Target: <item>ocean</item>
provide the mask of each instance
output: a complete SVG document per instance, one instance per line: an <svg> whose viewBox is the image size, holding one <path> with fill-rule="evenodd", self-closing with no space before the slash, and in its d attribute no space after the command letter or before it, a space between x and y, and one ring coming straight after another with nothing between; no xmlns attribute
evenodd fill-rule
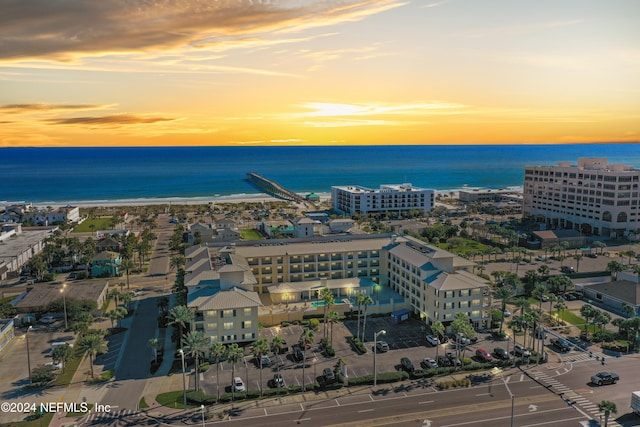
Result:
<svg viewBox="0 0 640 427"><path fill-rule="evenodd" d="M576 164L578 157L607 157L612 164L620 163L640 167L640 146L632 144L573 144L567 145L403 146L205 147L103 147L81 148L0 148L0 201L25 201L37 204L177 198L186 199L214 199L222 196L259 194L260 190L245 180L246 172L255 172L274 180L295 192L327 194L333 185L360 185L377 188L382 184L411 183L415 186L446 192L462 188L518 188L523 186L524 165L554 165L561 160Z"/></svg>

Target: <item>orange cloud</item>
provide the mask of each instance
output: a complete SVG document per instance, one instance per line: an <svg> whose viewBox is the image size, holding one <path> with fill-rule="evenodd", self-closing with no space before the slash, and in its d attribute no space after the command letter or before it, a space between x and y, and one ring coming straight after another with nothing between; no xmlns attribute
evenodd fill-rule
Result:
<svg viewBox="0 0 640 427"><path fill-rule="evenodd" d="M125 125L150 124L151 123L163 122L176 120L175 118L153 117L147 117L130 114L117 114L119 115L114 115L95 117L79 117L52 119L46 120L46 122L57 125L77 125L94 126L117 127Z"/></svg>
<svg viewBox="0 0 640 427"><path fill-rule="evenodd" d="M35 112L69 110L87 110L107 108L108 106L104 105L72 104L67 105L61 104L30 103L29 103L27 104L12 104L0 105L0 113L11 113L15 114Z"/></svg>

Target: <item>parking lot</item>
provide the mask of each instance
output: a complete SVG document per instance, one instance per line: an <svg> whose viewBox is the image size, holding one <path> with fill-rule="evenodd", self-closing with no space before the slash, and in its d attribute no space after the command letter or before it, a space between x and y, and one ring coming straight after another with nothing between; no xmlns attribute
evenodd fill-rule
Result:
<svg viewBox="0 0 640 427"><path fill-rule="evenodd" d="M340 358L345 363L349 377L358 377L373 374L373 334L382 330L387 333L379 335L378 339L386 341L389 345L390 351L383 353L377 353L376 362L378 373L400 370L400 359L407 356L418 369L421 360L426 357L436 358L436 352L440 355L456 350L451 344L443 344L436 348L427 344L425 338L427 331L426 326L418 320L410 319L399 324L392 324L389 316L367 319L366 334L366 343L367 353L360 355L352 350L347 338L357 333L357 320L347 320L342 324L336 324L333 328L333 345L337 355L328 358L320 350L318 345L323 335L322 326L315 334L315 342L306 353L306 363L304 367L304 384L311 384L315 381L323 383L322 372L325 368L333 369ZM303 363L294 361L291 356L291 348L298 341L303 329L299 324L286 327L276 327L261 329L260 336L269 342L277 335L282 337L290 351L281 355L268 354L272 365L263 368L262 377L263 390L272 385L270 381L276 373L280 373L286 386L303 385ZM241 377L248 390L258 390L260 386L260 369L251 355L247 354L242 362L236 364L235 375ZM465 357L475 357L476 348L484 348L490 353L496 345L507 345L491 341L488 334L478 334L478 341L466 347ZM218 391L215 365L211 365L210 369L201 375L201 384L207 394L216 395ZM223 361L220 365L220 393L230 392L232 376L232 365Z"/></svg>

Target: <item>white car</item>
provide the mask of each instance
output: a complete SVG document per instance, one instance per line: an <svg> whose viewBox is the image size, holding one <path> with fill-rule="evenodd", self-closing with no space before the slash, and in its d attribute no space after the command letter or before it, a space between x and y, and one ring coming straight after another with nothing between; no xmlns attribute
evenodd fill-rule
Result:
<svg viewBox="0 0 640 427"><path fill-rule="evenodd" d="M44 315L39 321L44 324L51 324L55 322L56 320L53 316L49 315Z"/></svg>
<svg viewBox="0 0 640 427"><path fill-rule="evenodd" d="M244 383L240 377L234 377L233 382L233 387L235 392L243 392L245 391L245 387Z"/></svg>
<svg viewBox="0 0 640 427"><path fill-rule="evenodd" d="M45 365L50 366L57 370L61 370L62 369L64 365L63 362L52 361L45 364Z"/></svg>
<svg viewBox="0 0 640 427"><path fill-rule="evenodd" d="M436 337L432 335L426 335L426 340L430 345L435 346L436 346L440 344L440 340Z"/></svg>

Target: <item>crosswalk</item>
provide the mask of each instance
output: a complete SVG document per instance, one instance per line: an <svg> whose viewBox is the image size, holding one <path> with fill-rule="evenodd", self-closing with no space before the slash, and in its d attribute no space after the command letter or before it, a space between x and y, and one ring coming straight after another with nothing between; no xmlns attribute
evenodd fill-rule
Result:
<svg viewBox="0 0 640 427"><path fill-rule="evenodd" d="M590 352L588 351L584 351L576 352L578 351L573 351L569 353L561 356L563 362L568 363L579 363L589 361L598 361L606 363L609 356L603 355L605 354L595 351Z"/></svg>
<svg viewBox="0 0 640 427"><path fill-rule="evenodd" d="M82 421L87 424L94 423L100 423L109 421L114 420L137 416L141 413L139 410L123 409L122 410L111 412L92 412L85 417Z"/></svg>
<svg viewBox="0 0 640 427"><path fill-rule="evenodd" d="M573 406L579 406L582 411L590 413L596 421L603 413L599 411L597 403L595 404L588 399L576 393L570 388L563 384L554 377L549 376L547 373L538 371L532 371L528 373L538 382L544 385L559 396L569 404ZM621 425L610 419L607 426L616 427L621 427Z"/></svg>

